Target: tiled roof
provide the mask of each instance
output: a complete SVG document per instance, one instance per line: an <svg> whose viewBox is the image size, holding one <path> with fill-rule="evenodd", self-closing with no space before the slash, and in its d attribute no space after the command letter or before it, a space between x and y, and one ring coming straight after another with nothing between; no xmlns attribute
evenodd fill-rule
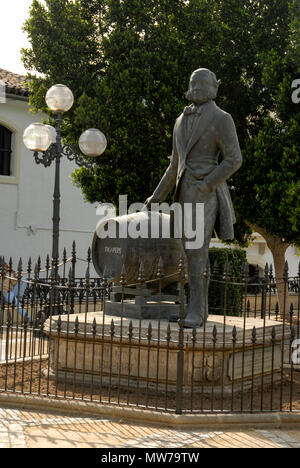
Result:
<svg viewBox="0 0 300 468"><path fill-rule="evenodd" d="M14 73L5 70L0 68L0 80L1 80L5 83L6 87L6 93L21 96L28 97L29 95L29 91L25 83L27 82L28 84L28 79L24 76Z"/></svg>

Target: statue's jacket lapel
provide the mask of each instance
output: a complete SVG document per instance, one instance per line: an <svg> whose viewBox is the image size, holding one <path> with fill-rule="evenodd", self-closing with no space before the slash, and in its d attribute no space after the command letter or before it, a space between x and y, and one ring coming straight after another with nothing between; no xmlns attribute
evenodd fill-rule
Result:
<svg viewBox="0 0 300 468"><path fill-rule="evenodd" d="M216 118L217 111L217 107L214 101L211 101L203 106L202 112L195 118L189 139L185 134L185 126L182 120L185 118L184 113L179 117L176 124L175 139L178 156L178 167L176 189L174 198L177 202L179 196L181 181L186 169L186 159L190 152L199 141L202 138L206 138ZM234 231L233 226L236 221L233 207L228 187L226 181L217 188L216 192L218 199L219 208L217 222L215 227L217 234L220 239L226 240L234 238Z"/></svg>
<svg viewBox="0 0 300 468"><path fill-rule="evenodd" d="M186 159L189 153L199 140L206 132L210 127L215 117L214 107L216 107L215 103L211 101L203 105L202 112L195 118L192 129L191 135L188 139L185 134L185 127L182 120L186 118L184 114L181 114L177 121L177 127L175 137L176 144L178 155L178 164L179 164L177 176L177 188L179 184L184 172L186 168Z"/></svg>

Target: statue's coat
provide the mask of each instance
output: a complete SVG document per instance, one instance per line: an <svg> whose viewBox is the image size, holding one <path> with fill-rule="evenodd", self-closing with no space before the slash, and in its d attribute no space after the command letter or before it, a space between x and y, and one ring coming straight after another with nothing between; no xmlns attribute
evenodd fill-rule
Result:
<svg viewBox="0 0 300 468"><path fill-rule="evenodd" d="M180 115L175 124L173 136L173 151L171 163L153 195L155 200L163 201L176 184L175 201L179 201L181 181L184 175L188 177L191 184L196 184L204 180L208 185L211 191L217 193L219 208L215 229L219 238L223 240L229 240L234 238L234 225L236 220L229 190L226 181L242 166L242 157L235 125L231 115L221 110L212 100L200 106L201 111L196 115L193 124L191 135L187 139L185 130L184 119L189 118L186 111ZM193 169L189 168L189 159L193 159Z"/></svg>

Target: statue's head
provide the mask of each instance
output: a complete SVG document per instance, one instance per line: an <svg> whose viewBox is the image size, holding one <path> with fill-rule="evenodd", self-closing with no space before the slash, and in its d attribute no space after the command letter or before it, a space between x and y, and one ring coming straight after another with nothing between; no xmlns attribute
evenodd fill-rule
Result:
<svg viewBox="0 0 300 468"><path fill-rule="evenodd" d="M194 71L191 76L189 85L189 89L186 94L186 98L190 101L196 104L200 104L208 101L216 99L218 91L221 81L217 79L215 74L209 70L204 68L201 68Z"/></svg>

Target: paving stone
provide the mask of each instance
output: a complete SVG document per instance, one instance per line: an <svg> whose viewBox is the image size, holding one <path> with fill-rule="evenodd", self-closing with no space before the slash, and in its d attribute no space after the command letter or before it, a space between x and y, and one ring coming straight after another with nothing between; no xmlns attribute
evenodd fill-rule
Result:
<svg viewBox="0 0 300 468"><path fill-rule="evenodd" d="M222 431L182 430L136 423L132 423L109 420L99 417L92 418L47 414L36 411L0 408L0 448L58 448L62 447L69 448L124 448L128 447L155 448L260 448L300 448L300 432L297 428L284 431L280 430Z"/></svg>

